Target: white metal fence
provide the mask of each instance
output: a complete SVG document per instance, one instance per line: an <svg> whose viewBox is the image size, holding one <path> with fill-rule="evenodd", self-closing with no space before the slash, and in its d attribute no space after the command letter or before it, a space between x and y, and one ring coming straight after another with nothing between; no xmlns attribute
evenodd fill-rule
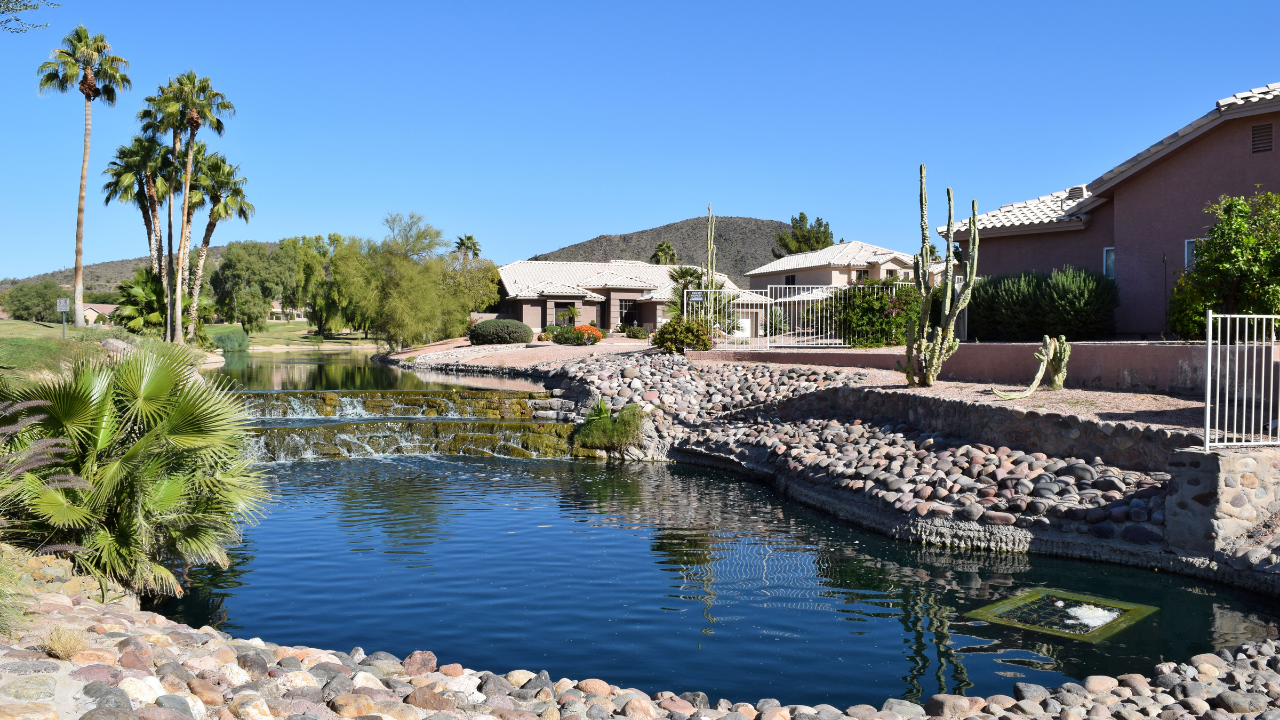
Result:
<svg viewBox="0 0 1280 720"><path fill-rule="evenodd" d="M770 285L764 292L744 290L686 290L684 297L684 309L690 316L710 319L713 326L713 350L763 350L771 348L841 348L859 345L874 345L893 341L886 330L883 337L872 337L863 331L854 329L846 312L857 295L895 295L898 288L911 283L897 283L893 285L820 286L816 285Z"/></svg>
<svg viewBox="0 0 1280 720"><path fill-rule="evenodd" d="M1208 311L1206 318L1206 377L1204 434L1206 451L1213 447L1251 445L1280 445L1280 372L1280 315L1221 315Z"/></svg>

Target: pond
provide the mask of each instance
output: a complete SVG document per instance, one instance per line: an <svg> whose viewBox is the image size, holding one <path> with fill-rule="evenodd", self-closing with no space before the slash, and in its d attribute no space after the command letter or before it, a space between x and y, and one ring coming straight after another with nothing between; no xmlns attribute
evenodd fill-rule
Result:
<svg viewBox="0 0 1280 720"><path fill-rule="evenodd" d="M372 361L372 353L348 350L303 350L299 351L227 353L224 366L203 371L208 375L220 375L232 378L239 389L254 391L348 390L442 390L465 389L542 390L542 384L523 378L504 378L406 370Z"/></svg>
<svg viewBox="0 0 1280 720"><path fill-rule="evenodd" d="M238 636L346 650L357 645L402 656L416 649L431 649L444 661L500 672L521 668L577 679L597 677L650 692L699 690L737 702L775 696L784 703L877 704L889 696L923 699L936 692L1007 693L1018 679L1050 686L1091 674L1150 673L1153 664L1276 633L1273 601L1243 591L1149 570L1016 554L928 548L885 539L781 498L768 487L718 471L680 465L610 464L440 455L267 465L276 499L262 523L250 528L229 569L194 572L192 592L157 609L196 627L212 620ZM963 618L966 613L1028 588L1052 588L1156 606L1158 611L1097 645Z"/></svg>

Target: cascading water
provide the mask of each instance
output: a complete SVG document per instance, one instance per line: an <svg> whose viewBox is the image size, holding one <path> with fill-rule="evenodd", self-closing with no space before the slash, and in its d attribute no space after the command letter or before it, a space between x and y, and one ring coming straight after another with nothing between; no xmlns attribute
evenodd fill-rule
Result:
<svg viewBox="0 0 1280 720"><path fill-rule="evenodd" d="M524 458L573 456L571 439L573 424L535 421L532 416L536 410L562 407L548 392L478 391L430 391L424 392L360 391L356 392L291 392L247 393L245 397L251 413L260 420L254 430L253 457L261 462L364 457L439 452ZM577 454L595 456L593 450Z"/></svg>

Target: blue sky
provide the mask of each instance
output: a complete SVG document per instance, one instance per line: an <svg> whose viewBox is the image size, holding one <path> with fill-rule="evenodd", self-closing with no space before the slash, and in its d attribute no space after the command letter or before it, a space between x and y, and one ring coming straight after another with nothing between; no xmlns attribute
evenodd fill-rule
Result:
<svg viewBox="0 0 1280 720"><path fill-rule="evenodd" d="M76 22L104 35L129 62L134 88L112 109L95 104L85 248L86 263L139 256L147 250L138 211L102 203L100 174L115 147L131 138L142 99L170 76L191 69L212 79L239 109L222 138L205 138L241 167L258 214L250 224L223 223L213 242L335 232L381 238L381 218L389 211L421 213L449 236L474 233L487 256L502 264L606 233L635 231L703 214L709 201L718 215L786 219L800 211L828 219L837 236L910 251L918 244L916 166L929 164L934 225L942 223L944 187L952 185L962 206L977 197L980 211L1084 183L1210 109L1223 96L1280 80L1280 46L1248 31L1280 21L1280 3L902 3L600 2L566 3L225 2L164 9L151 2L63 0L62 6L29 14L49 29L0 37L0 276L21 276L71 266L83 115L80 95L37 96L35 68Z"/></svg>

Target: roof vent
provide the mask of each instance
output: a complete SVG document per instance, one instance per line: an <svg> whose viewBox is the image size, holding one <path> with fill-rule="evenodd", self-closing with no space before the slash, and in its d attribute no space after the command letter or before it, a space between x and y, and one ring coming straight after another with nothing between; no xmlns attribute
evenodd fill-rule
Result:
<svg viewBox="0 0 1280 720"><path fill-rule="evenodd" d="M1072 205L1086 197L1086 185L1078 185L1067 189L1066 194L1060 201L1060 211L1065 212L1068 205Z"/></svg>
<svg viewBox="0 0 1280 720"><path fill-rule="evenodd" d="M1251 152L1256 153L1269 152L1273 150L1273 146L1274 124L1270 124L1252 126L1251 148Z"/></svg>

